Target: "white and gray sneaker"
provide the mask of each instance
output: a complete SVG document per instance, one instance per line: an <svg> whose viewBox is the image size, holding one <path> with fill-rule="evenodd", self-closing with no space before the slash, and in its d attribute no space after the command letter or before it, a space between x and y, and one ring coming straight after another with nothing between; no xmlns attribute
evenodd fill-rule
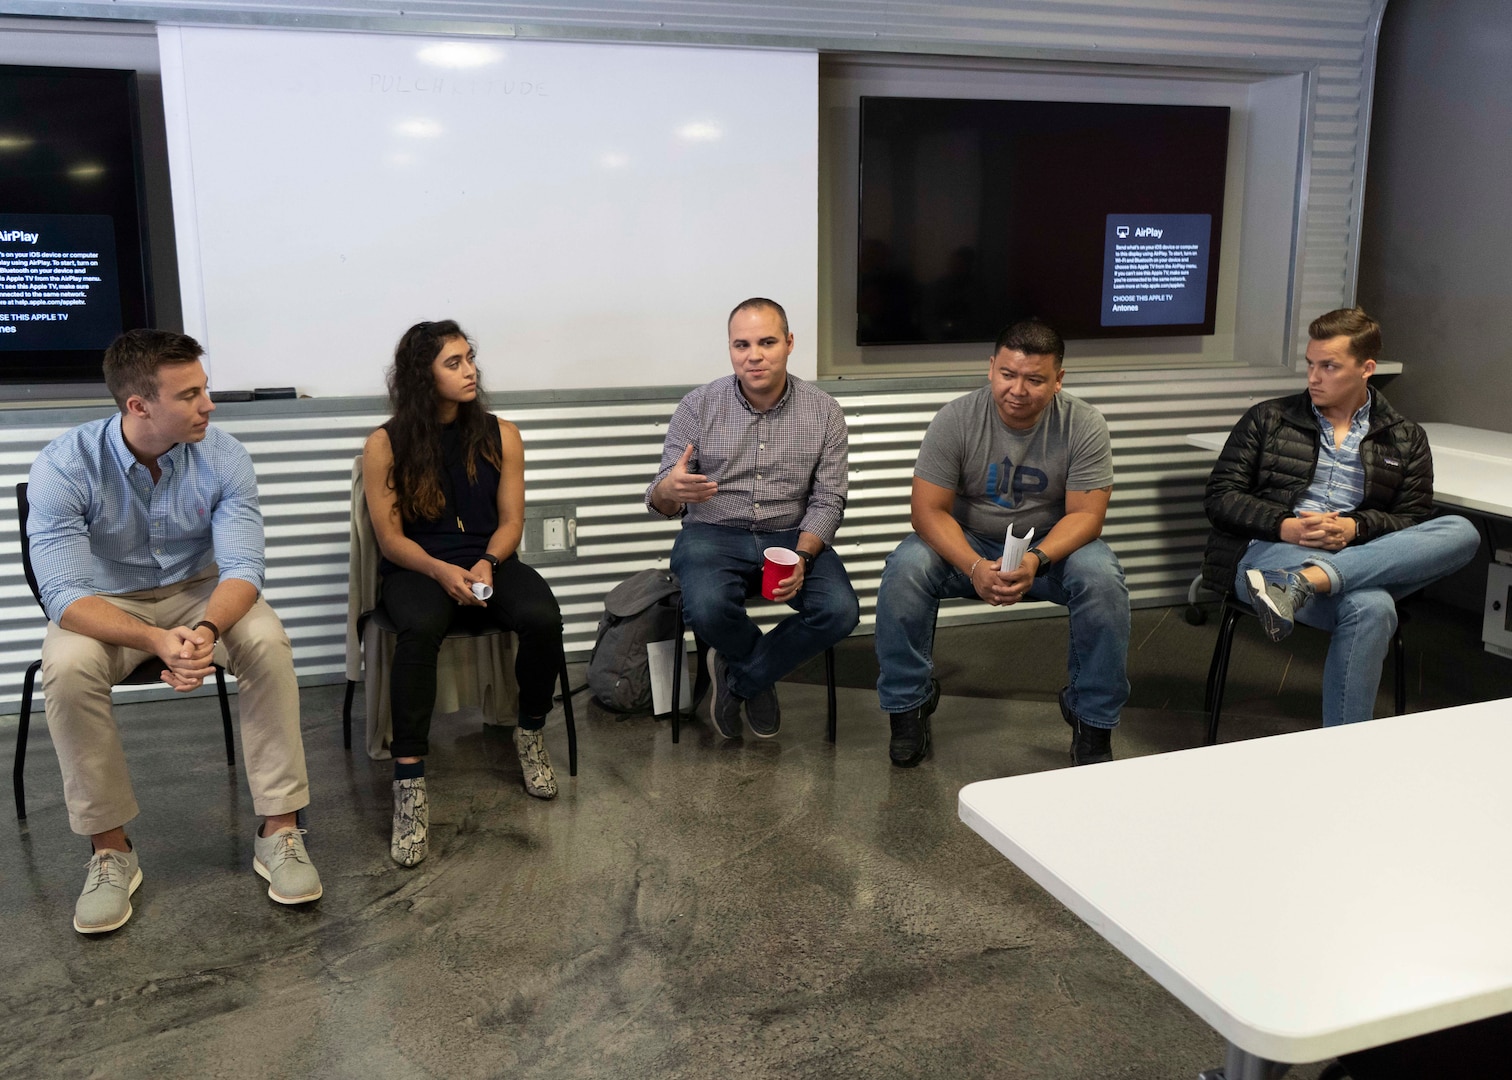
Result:
<svg viewBox="0 0 1512 1080"><path fill-rule="evenodd" d="M553 799L558 793L558 788L544 741L542 729L530 730L516 727L514 738L523 775L524 787L528 794L541 799Z"/></svg>
<svg viewBox="0 0 1512 1080"><path fill-rule="evenodd" d="M1251 569L1246 572L1246 584L1250 601L1270 640L1277 642L1284 640L1293 631L1297 612L1316 595L1314 587L1302 574L1287 570L1269 570Z"/></svg>
<svg viewBox="0 0 1512 1080"><path fill-rule="evenodd" d="M324 893L318 873L310 860L302 838L305 830L291 826L276 831L270 836L264 837L255 832L254 839L254 869L259 876L268 881L268 896L276 902L288 905L303 904L317 899Z"/></svg>
<svg viewBox="0 0 1512 1080"><path fill-rule="evenodd" d="M406 779L397 779L392 782L393 796L393 811L391 841L391 858L401 866L412 867L423 861L428 853L428 800L425 776Z"/></svg>
<svg viewBox="0 0 1512 1080"><path fill-rule="evenodd" d="M122 851L108 849L95 852L87 865L86 883L77 902L73 924L76 931L85 934L105 933L116 929L128 922L134 911L129 899L143 882L137 855L134 850Z"/></svg>

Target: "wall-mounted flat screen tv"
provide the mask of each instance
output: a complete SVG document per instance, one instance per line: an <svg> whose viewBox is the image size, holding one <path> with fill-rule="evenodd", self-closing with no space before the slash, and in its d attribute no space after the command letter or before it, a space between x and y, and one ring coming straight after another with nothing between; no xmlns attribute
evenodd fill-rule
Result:
<svg viewBox="0 0 1512 1080"><path fill-rule="evenodd" d="M150 300L142 194L135 72L115 70L0 66L0 383L100 382L103 350L123 329L150 325Z"/></svg>
<svg viewBox="0 0 1512 1080"><path fill-rule="evenodd" d="M923 98L865 97L861 98L857 337L858 345L992 342L1003 327L1024 317L1039 316L1069 339L1213 334L1229 129L1228 107Z"/></svg>

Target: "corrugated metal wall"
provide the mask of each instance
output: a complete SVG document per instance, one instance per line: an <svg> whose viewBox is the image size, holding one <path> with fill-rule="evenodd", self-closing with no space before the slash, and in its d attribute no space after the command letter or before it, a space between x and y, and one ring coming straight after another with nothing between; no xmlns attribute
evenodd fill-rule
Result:
<svg viewBox="0 0 1512 1080"><path fill-rule="evenodd" d="M541 567L564 608L570 652L581 658L591 646L604 593L631 572L665 562L678 525L653 518L642 509L641 496L657 465L668 419L679 395L675 392L638 399L591 394L500 398L499 412L520 425L526 445L528 503L577 505L578 562ZM311 681L338 680L344 668L350 469L366 434L385 419L379 399L357 399L341 403L269 403L267 418L257 418L258 406L223 406L215 421L246 443L256 462L268 538L267 596L289 629L300 675ZM1249 403L1296 386L1296 377L1148 373L1079 377L1071 371L1067 387L1100 407L1112 429L1117 484L1105 536L1123 561L1136 604L1179 602L1196 571L1206 531L1199 498L1213 455L1184 444L1186 432L1228 428ZM850 428L851 498L838 544L862 601L864 632L869 631L882 562L907 531L912 464L924 430L940 405L976 384L957 379L901 389L892 383L828 383L845 408ZM0 710L14 711L25 667L38 655L44 624L22 575L13 490L42 446L66 428L103 411L77 409L33 414L11 412L0 428ZM1005 617L1002 612L960 602L941 614L944 622Z"/></svg>

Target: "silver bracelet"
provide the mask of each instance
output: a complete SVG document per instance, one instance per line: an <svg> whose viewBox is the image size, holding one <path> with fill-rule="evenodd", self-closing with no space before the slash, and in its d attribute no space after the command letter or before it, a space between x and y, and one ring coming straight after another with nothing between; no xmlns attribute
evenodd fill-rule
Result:
<svg viewBox="0 0 1512 1080"><path fill-rule="evenodd" d="M968 580L974 580L974 572L977 566L983 561L985 561L985 557L979 557L972 565L968 572Z"/></svg>

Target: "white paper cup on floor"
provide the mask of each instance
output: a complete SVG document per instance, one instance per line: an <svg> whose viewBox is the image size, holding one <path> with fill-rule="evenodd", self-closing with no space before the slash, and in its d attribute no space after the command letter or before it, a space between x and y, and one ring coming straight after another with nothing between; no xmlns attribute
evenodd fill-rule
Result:
<svg viewBox="0 0 1512 1080"><path fill-rule="evenodd" d="M493 594L493 588L488 584L481 582L477 582L472 585L471 590L474 596L480 601L487 601Z"/></svg>

